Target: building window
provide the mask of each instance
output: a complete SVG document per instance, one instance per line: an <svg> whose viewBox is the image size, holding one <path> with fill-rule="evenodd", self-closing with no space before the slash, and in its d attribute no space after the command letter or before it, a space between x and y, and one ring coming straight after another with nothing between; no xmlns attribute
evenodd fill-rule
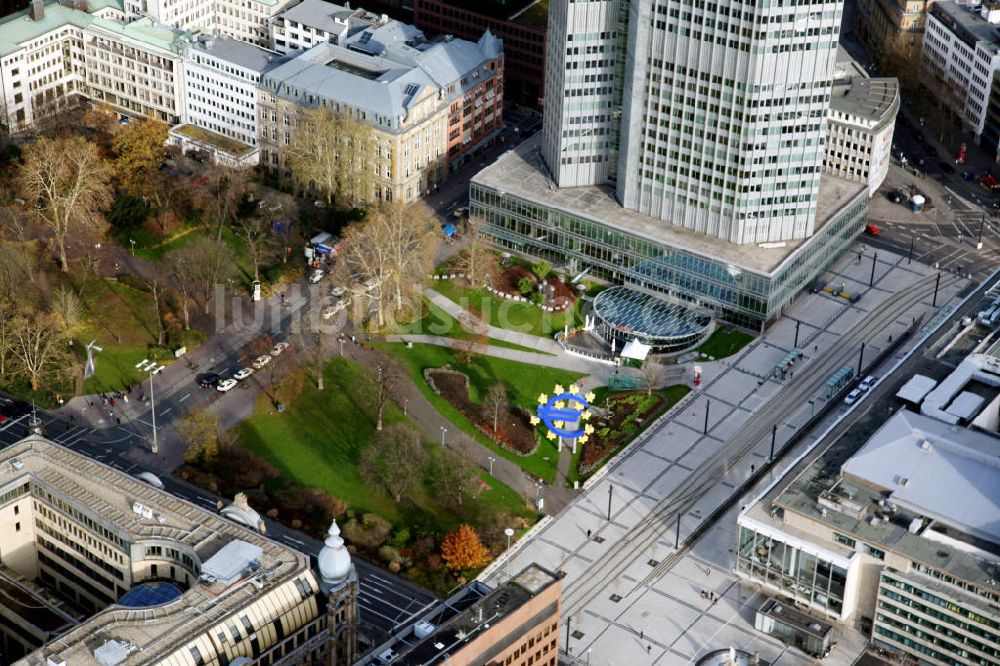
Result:
<svg viewBox="0 0 1000 666"><path fill-rule="evenodd" d="M885 560L885 551L879 549L872 546L868 544L863 544L863 551L868 554L880 560Z"/></svg>
<svg viewBox="0 0 1000 666"><path fill-rule="evenodd" d="M834 540L837 542L852 548L856 547L856 542L853 538L834 532Z"/></svg>

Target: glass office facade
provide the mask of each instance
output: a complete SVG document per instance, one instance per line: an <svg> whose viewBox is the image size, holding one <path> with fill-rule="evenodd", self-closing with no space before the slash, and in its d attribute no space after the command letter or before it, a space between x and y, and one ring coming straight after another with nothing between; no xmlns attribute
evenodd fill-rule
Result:
<svg viewBox="0 0 1000 666"><path fill-rule="evenodd" d="M875 640L896 649L901 649L929 662L937 664L972 664L995 665L1000 663L1000 617L975 604L962 602L960 592L946 596L930 589L915 578L887 569L881 573L873 635Z"/></svg>
<svg viewBox="0 0 1000 666"><path fill-rule="evenodd" d="M846 569L822 558L741 525L739 535L737 558L737 572L787 596L838 617L842 615L847 575Z"/></svg>
<svg viewBox="0 0 1000 666"><path fill-rule="evenodd" d="M795 295L824 271L862 230L867 216L868 200L863 189L847 203L804 245L797 250L771 274L736 267L721 259L639 237L614 225L558 210L473 182L470 188L470 211L472 218L481 220L481 231L499 245L521 253L548 259L556 263L567 262L573 272L586 269L611 282L629 284L691 303L694 307L710 309L719 318L736 324L755 328L778 317Z"/></svg>

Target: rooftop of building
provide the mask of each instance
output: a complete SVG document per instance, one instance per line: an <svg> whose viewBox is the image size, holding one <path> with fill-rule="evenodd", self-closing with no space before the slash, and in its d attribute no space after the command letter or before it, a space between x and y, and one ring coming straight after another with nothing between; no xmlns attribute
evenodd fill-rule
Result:
<svg viewBox="0 0 1000 666"><path fill-rule="evenodd" d="M549 0L442 0L445 4L489 17L502 20L509 20L534 27L546 28L548 23L537 20L543 11L547 19ZM534 9L533 13L526 16L528 8Z"/></svg>
<svg viewBox="0 0 1000 666"><path fill-rule="evenodd" d="M265 597L306 573L313 581L308 556L223 519L213 512L194 506L128 475L36 436L31 436L0 451L0 490L28 482L72 504L74 508L129 543L151 540L161 544L173 543L180 552L192 554L198 574L212 560L216 570L237 574L229 586L218 580L196 581L178 598L156 607L130 608L114 605L99 611L60 637L47 651L75 666L97 665L93 650L111 639L135 647L128 665L156 663L186 641L239 610L255 599ZM19 663L34 666L45 662L40 649ZM255 562L233 559L234 551L239 558L253 551Z"/></svg>
<svg viewBox="0 0 1000 666"><path fill-rule="evenodd" d="M361 8L352 8L348 6L336 4L325 0L302 0L278 14L275 19L296 22L303 26L329 33L340 33L346 26L348 34L352 34L378 23L391 21L386 16L374 13Z"/></svg>
<svg viewBox="0 0 1000 666"><path fill-rule="evenodd" d="M210 55L217 59L238 67L255 72L260 73L280 60L281 56L275 52L256 45L226 36L211 37L203 34L192 42L192 50Z"/></svg>
<svg viewBox="0 0 1000 666"><path fill-rule="evenodd" d="M31 18L27 9L15 12L0 19L0 57L6 56L20 49L22 44L38 38L52 31L68 25L73 25L80 28L87 27L94 18L93 14L105 9L123 11L123 4L121 0L88 0L88 11L82 11L55 1L46 3L42 18L37 21Z"/></svg>
<svg viewBox="0 0 1000 666"><path fill-rule="evenodd" d="M391 664L401 666L422 666L447 662L447 658L500 622L508 615L516 611L528 601L545 592L561 580L561 576L553 573L536 564L531 564L493 589L476 580L436 606L416 623L383 644L370 651L366 658L359 661L360 665Z"/></svg>
<svg viewBox="0 0 1000 666"><path fill-rule="evenodd" d="M190 43L191 39L190 33L158 23L150 17L143 17L128 23L123 23L110 19L94 17L90 24L90 29L99 28L107 32L114 33L127 40L167 51L178 53Z"/></svg>
<svg viewBox="0 0 1000 666"><path fill-rule="evenodd" d="M263 85L279 96L303 102L314 98L333 101L384 119L381 124L399 127L412 106L429 95L444 100L448 86L455 85L457 90L449 94L454 98L492 75L485 65L502 53L502 42L487 31L478 42L448 38L426 42L420 32L414 28L419 37L407 38L414 34L400 27L406 24L392 23L397 25L390 40L383 31L390 27L384 25L375 30L365 30L347 40L344 45L319 44L271 69L263 78Z"/></svg>
<svg viewBox="0 0 1000 666"><path fill-rule="evenodd" d="M613 225L627 232L654 242L726 261L736 267L761 274L773 274L792 254L807 242L803 239L760 245L739 245L680 227L622 207L617 200L612 188L601 186L562 188L556 187L543 164L540 152L541 137L541 132L503 155L472 178L472 182L550 209L556 209L588 219ZM821 180L814 233L818 232L834 215L865 189L865 185L824 174Z"/></svg>
<svg viewBox="0 0 1000 666"><path fill-rule="evenodd" d="M903 410L891 417L855 452L835 443L795 475L789 475L746 510L744 517L808 543L816 543L816 537L784 522L782 512L794 512L847 537L902 556L960 580L984 587L1000 578L1000 439ZM846 559L854 557L856 549L830 539L821 543L822 548Z"/></svg>
<svg viewBox="0 0 1000 666"><path fill-rule="evenodd" d="M993 12L1000 11L998 7L990 3L986 5L975 3L961 3L950 0L946 0L933 3L928 13L943 23L970 47L975 48L975 43L982 42L990 45L994 53L1000 48L1000 26L985 19L981 14L983 7L993 7Z"/></svg>
<svg viewBox="0 0 1000 666"><path fill-rule="evenodd" d="M894 78L871 78L854 76L834 79L830 106L831 110L856 117L875 125L894 121L900 98L898 80Z"/></svg>

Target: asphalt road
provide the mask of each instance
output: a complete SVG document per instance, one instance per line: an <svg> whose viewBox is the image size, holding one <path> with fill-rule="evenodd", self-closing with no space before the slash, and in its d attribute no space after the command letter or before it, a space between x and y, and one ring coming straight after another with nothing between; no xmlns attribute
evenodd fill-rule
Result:
<svg viewBox="0 0 1000 666"><path fill-rule="evenodd" d="M354 557L354 563L359 579L359 611L362 621L388 633L425 609L437 600L429 592L375 566ZM129 475L136 475L147 470L124 457L127 449L122 446L134 438L134 433L119 427L98 429L79 426L40 410L37 414L48 438L74 451ZM0 395L0 410L16 415L0 426L0 450L17 442L27 434L31 413L30 405L7 396ZM165 491L182 500L204 509L214 511L221 498L206 491L164 474L159 474ZM275 521L266 520L268 537L315 558L322 546L321 542Z"/></svg>

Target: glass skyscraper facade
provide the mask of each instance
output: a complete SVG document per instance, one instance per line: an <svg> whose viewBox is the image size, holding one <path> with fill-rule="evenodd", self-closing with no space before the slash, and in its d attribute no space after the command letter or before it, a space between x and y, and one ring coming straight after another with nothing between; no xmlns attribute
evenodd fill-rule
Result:
<svg viewBox="0 0 1000 666"><path fill-rule="evenodd" d="M670 223L740 244L802 239L813 234L827 129L826 125L842 12L840 0L805 2L798 0L757 0L724 4L705 0L654 0L650 2L552 0L547 55L544 159L558 187L616 183L618 200L628 208Z"/></svg>

